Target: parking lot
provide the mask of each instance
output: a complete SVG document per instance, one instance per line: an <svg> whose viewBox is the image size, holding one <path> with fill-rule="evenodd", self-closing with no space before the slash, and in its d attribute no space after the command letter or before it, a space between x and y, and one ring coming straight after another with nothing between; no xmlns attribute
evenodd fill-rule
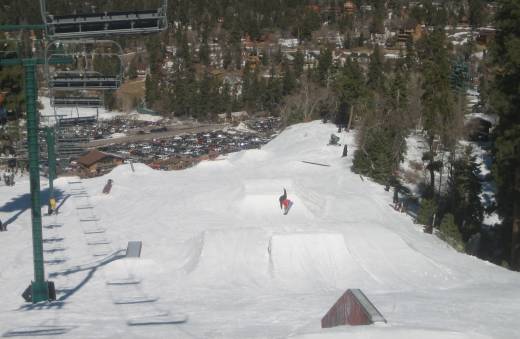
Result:
<svg viewBox="0 0 520 339"><path fill-rule="evenodd" d="M153 140L113 144L98 148L99 150L124 156L127 159L148 164L155 168L166 169L175 169L188 167L201 160L215 157L219 155L249 149L258 148L268 142L278 133L280 126L279 118L270 118L256 119L244 122L235 128L228 127L195 133L185 133L171 137L151 139Z"/></svg>

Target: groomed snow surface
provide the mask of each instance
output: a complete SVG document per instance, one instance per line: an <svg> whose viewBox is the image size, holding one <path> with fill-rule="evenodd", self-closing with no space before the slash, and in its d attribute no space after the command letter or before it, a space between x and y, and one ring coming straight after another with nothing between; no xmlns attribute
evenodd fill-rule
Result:
<svg viewBox="0 0 520 339"><path fill-rule="evenodd" d="M9 222L8 232L0 233L0 284L2 292L0 307L0 336L44 335L62 338L345 338L419 338L424 339L519 338L520 275L467 255L458 253L434 236L426 234L407 216L391 209L392 193L350 171L354 146L354 134L341 134L341 143L349 143L348 158L341 158L342 147L326 146L335 125L314 122L290 127L261 149L236 153L183 171L161 172L139 164L119 166L106 176L93 179L60 178L54 183L59 193L60 215L43 217L44 254L48 279L56 283L58 301L33 305L24 302L20 295L33 277L28 178L22 179L13 187L0 186L0 219ZM385 325L352 327L345 326L324 330L320 328L320 319L347 288L361 288L388 321ZM143 241L141 258L122 258L127 241ZM284 217L277 202L284 186L294 204L289 214ZM111 193L105 196L101 192L108 178L114 181ZM42 179L42 197L46 200L47 182ZM308 164L300 161L323 163L330 167ZM157 323L183 321L187 316L187 322L176 324ZM149 326L132 326L143 322Z"/></svg>

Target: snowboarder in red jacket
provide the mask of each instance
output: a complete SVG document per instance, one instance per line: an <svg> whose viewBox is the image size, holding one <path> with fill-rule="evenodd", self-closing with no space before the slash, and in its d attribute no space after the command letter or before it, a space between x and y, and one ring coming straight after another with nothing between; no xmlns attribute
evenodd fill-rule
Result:
<svg viewBox="0 0 520 339"><path fill-rule="evenodd" d="M285 188L284 187L284 192L282 196L279 197L280 207L280 208L284 210L284 214L287 214L289 210L293 203L288 199L287 198L287 193Z"/></svg>

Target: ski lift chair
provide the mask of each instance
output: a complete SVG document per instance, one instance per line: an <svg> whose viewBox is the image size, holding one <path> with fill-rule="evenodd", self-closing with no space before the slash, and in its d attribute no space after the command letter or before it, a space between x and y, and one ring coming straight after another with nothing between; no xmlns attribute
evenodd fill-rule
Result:
<svg viewBox="0 0 520 339"><path fill-rule="evenodd" d="M56 72L53 76L49 78L49 89L68 90L114 90L119 88L121 84L121 80L116 76L103 76L100 72L92 71L81 72L79 71L65 71L61 72Z"/></svg>
<svg viewBox="0 0 520 339"><path fill-rule="evenodd" d="M45 71L48 84L50 90L59 90L64 91L77 90L114 90L119 88L123 79L123 51L121 46L116 42L109 40L55 40L48 45L45 52ZM71 70L68 68L65 70L60 69L60 66L55 66L51 69L50 65L55 64L54 59L73 58L76 62L76 70ZM96 61L101 58L109 58L117 61L113 64L113 69L101 71L96 69ZM104 68L106 63L102 63Z"/></svg>
<svg viewBox="0 0 520 339"><path fill-rule="evenodd" d="M104 103L102 96L52 96L50 102L51 106L58 108L82 107L91 108L98 108L103 107Z"/></svg>
<svg viewBox="0 0 520 339"><path fill-rule="evenodd" d="M161 5L157 8L141 10L130 9L126 11L108 11L96 13L85 13L65 15L55 15L47 11L48 0L40 0L40 4L41 12L48 36L52 39L85 37L128 34L143 34L160 32L166 29L167 25L167 0L161 0Z"/></svg>

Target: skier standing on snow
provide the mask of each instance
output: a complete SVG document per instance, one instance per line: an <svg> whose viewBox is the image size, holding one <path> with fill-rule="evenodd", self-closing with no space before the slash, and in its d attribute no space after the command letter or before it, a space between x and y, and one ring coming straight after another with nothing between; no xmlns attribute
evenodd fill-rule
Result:
<svg viewBox="0 0 520 339"><path fill-rule="evenodd" d="M288 212L293 203L288 199L287 198L287 193L285 188L284 187L284 192L282 196L279 197L280 207L280 208L284 210L284 211L285 216Z"/></svg>
<svg viewBox="0 0 520 339"><path fill-rule="evenodd" d="M53 197L52 196L49 200L48 213L49 215L56 214L57 214L57 203L55 198Z"/></svg>
<svg viewBox="0 0 520 339"><path fill-rule="evenodd" d="M103 189L103 193L105 194L109 194L111 190L113 181L112 179L108 179L107 183L106 184Z"/></svg>

